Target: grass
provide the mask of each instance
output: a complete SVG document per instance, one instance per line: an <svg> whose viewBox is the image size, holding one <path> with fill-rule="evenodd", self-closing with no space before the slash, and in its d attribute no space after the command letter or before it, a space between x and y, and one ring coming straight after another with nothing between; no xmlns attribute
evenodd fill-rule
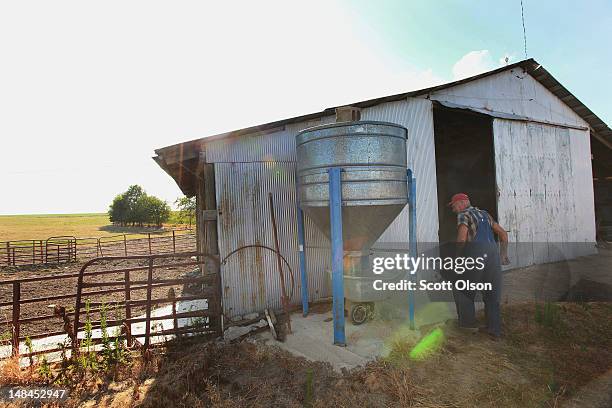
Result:
<svg viewBox="0 0 612 408"><path fill-rule="evenodd" d="M0 241L19 240L46 239L53 236L67 235L81 238L110 236L125 233L145 233L151 230L150 228L118 228L111 224L106 213L85 213L81 214L53 214L31 215L0 215ZM180 226L177 221L177 213L173 212L168 223L163 226L167 228L172 228Z"/></svg>
<svg viewBox="0 0 612 408"><path fill-rule="evenodd" d="M394 367L410 369L413 377L427 384L428 388L446 404L462 406L547 407L557 406L555 401L570 396L594 378L607 372L612 366L612 306L608 303L568 303L541 305L528 303L505 306L502 313L504 337L501 342L493 342L480 335L463 334L452 328L440 328L448 334L439 351L421 360L412 359L410 352L416 348L414 342L397 342L386 361ZM555 318L546 319L548 312Z"/></svg>

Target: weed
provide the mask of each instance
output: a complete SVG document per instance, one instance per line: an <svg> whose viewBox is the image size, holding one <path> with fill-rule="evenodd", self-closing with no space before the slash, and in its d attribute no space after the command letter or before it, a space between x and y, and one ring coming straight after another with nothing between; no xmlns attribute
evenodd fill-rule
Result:
<svg viewBox="0 0 612 408"><path fill-rule="evenodd" d="M102 366L107 373L112 370L114 379L116 376L118 366L127 363L126 351L124 348L122 343L119 338L121 335L121 328L116 328L113 336L109 336L107 324L106 309L103 304L101 311L102 346L102 360L101 362Z"/></svg>
<svg viewBox="0 0 612 408"><path fill-rule="evenodd" d="M40 364L37 370L39 375L48 381L52 379L52 375L51 368L45 356L43 356L40 362Z"/></svg>
<svg viewBox="0 0 612 408"><path fill-rule="evenodd" d="M560 320L560 307L555 303L547 301L543 305L539 303L536 303L535 308L535 321L541 325L545 327L553 328L557 328L559 324Z"/></svg>
<svg viewBox="0 0 612 408"><path fill-rule="evenodd" d="M85 353L79 354L79 364L81 369L85 370L90 369L93 371L97 371L97 360L93 340L93 327L91 318L90 313L90 301L87 299L85 308L86 312L86 319L84 328L85 332L85 337L83 345L86 349Z"/></svg>
<svg viewBox="0 0 612 408"><path fill-rule="evenodd" d="M102 351L103 363L106 368L109 365L112 357L111 341L108 334L107 319L107 309L105 304L102 304L100 312L100 322L102 338Z"/></svg>
<svg viewBox="0 0 612 408"><path fill-rule="evenodd" d="M71 345L71 340L67 339L62 343L57 343L57 345L60 350L60 363L59 372L57 376L51 382L62 384L70 384L70 376L73 372L75 368L79 368L74 364L74 358L67 358L67 350L70 348L67 343L70 342Z"/></svg>
<svg viewBox="0 0 612 408"><path fill-rule="evenodd" d="M34 349L33 351L33 344L31 338L28 336L26 336L25 340L25 344L28 351L29 357L29 363L30 367L33 367L34 363L33 356Z"/></svg>
<svg viewBox="0 0 612 408"><path fill-rule="evenodd" d="M304 407L312 407L313 395L313 370L311 369L307 369L306 374L306 385L304 403Z"/></svg>
<svg viewBox="0 0 612 408"><path fill-rule="evenodd" d="M197 317L191 319L191 325L194 329L194 331L202 331L207 328L208 323L206 318L204 317Z"/></svg>

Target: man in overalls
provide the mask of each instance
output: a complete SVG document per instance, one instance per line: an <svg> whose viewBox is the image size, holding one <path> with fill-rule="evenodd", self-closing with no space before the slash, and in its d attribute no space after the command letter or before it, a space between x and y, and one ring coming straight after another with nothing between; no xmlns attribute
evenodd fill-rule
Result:
<svg viewBox="0 0 612 408"><path fill-rule="evenodd" d="M464 192L453 195L449 204L453 212L457 214L457 240L458 249L464 256L477 257L484 257L485 268L470 274L472 279L492 285L492 290L482 290L487 326L482 329L495 338L499 338L501 334L501 324L500 309L502 280L500 260L501 251L501 264L509 264L507 253L508 234L486 211L472 206L468 196ZM453 289L453 293L456 304L460 328L477 328L474 299L477 291ZM494 234L498 235L500 242L500 252L495 241Z"/></svg>

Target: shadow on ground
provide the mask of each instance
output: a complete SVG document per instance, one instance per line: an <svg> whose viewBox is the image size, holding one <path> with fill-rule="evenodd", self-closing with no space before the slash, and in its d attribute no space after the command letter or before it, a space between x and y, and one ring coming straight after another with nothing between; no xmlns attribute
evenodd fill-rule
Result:
<svg viewBox="0 0 612 408"><path fill-rule="evenodd" d="M149 234L147 233L155 234L159 234L169 232L174 228L162 227L149 227L145 226L141 227L123 226L114 225L110 225L106 225L99 227L99 230L102 231L119 234Z"/></svg>

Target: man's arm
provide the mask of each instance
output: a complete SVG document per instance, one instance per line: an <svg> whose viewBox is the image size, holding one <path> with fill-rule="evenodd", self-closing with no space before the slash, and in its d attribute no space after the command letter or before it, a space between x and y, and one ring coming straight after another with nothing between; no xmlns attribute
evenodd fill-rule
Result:
<svg viewBox="0 0 612 408"><path fill-rule="evenodd" d="M500 243L500 249L501 261L502 265L506 265L510 264L507 251L508 245L508 235L504 228L499 225L498 223L494 223L492 227L494 233L499 237Z"/></svg>
<svg viewBox="0 0 612 408"><path fill-rule="evenodd" d="M457 228L456 249L456 255L457 257L462 256L463 251L466 243L468 239L468 228L466 224L459 224Z"/></svg>
<svg viewBox="0 0 612 408"><path fill-rule="evenodd" d="M467 241L468 237L468 228L466 224L461 224L459 225L458 226L458 231L456 241L457 242L459 246L463 246Z"/></svg>

